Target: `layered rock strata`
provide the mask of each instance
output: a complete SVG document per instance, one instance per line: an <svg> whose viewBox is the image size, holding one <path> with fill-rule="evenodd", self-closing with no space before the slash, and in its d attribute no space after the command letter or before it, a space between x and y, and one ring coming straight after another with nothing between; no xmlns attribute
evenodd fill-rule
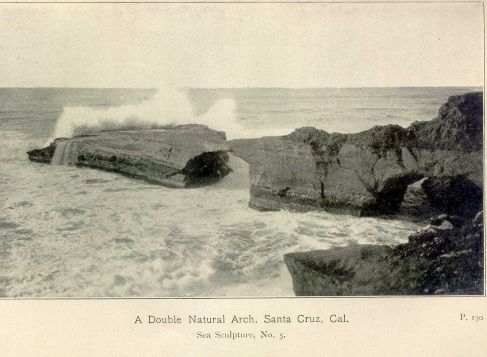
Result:
<svg viewBox="0 0 487 357"><path fill-rule="evenodd" d="M76 166L93 168L116 173L148 182L173 187L189 187L210 184L219 180L232 170L227 164L229 147L222 132L218 132L201 125L187 125L166 129L114 131L108 131L70 138L58 138L46 148L28 151L29 160L45 163L63 164Z"/></svg>

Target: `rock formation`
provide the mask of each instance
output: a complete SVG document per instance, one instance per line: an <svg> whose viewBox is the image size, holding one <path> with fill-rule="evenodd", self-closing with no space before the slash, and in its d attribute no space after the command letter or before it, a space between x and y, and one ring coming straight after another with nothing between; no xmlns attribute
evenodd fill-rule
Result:
<svg viewBox="0 0 487 357"><path fill-rule="evenodd" d="M358 245L326 250L285 254L284 260L291 274L296 295L343 296L360 295L404 295L437 294L483 294L483 222L482 213L480 212L474 219L463 222L461 218L444 215L435 218L428 227L410 236L408 242L392 248L384 245Z"/></svg>
<svg viewBox="0 0 487 357"><path fill-rule="evenodd" d="M56 146L56 141L54 141L47 147L46 147L39 149L34 149L28 152L28 156L29 160L37 162L42 163L50 164L55 152Z"/></svg>
<svg viewBox="0 0 487 357"><path fill-rule="evenodd" d="M426 215L446 213L435 218L427 228L409 237L409 242L395 247L364 245L318 251L285 254L284 260L293 278L294 292L299 295L452 294L481 294L483 290L483 220L481 214L474 215L482 209L483 195L483 101L482 92L450 97L441 107L436 118L430 121L416 122L407 128L392 125L375 127L356 134L329 133L310 127L298 129L286 136L226 141L225 134L200 125L180 126L166 130L107 131L68 139L60 137L47 147L27 152L30 160L45 163L61 163L110 171L151 182L173 187L185 187L203 185L217 181L231 171L227 163L229 150L249 163L250 185L250 206L259 210L276 210L287 208L298 210L319 209L364 215L390 214L399 212Z"/></svg>
<svg viewBox="0 0 487 357"><path fill-rule="evenodd" d="M215 131L201 125L186 125L167 129L115 131L108 131L70 138L58 138L46 148L33 150L28 152L29 159L36 162L65 164L81 167L88 167L122 174L134 178L171 187L186 187L210 184L217 181L231 171L227 164L229 148L224 133Z"/></svg>
<svg viewBox="0 0 487 357"><path fill-rule="evenodd" d="M250 164L251 189L250 207L261 210L276 210L287 208L300 210L319 209L364 215L391 214L399 211L408 186L424 178L461 177L467 186L482 187L482 114L483 108L482 93L471 93L452 97L440 109L437 117L430 121L416 122L407 128L392 125L374 127L369 130L355 134L332 134L311 127L301 128L286 136L247 140L243 139L231 141L232 152Z"/></svg>
<svg viewBox="0 0 487 357"><path fill-rule="evenodd" d="M280 140L297 141L301 151L306 152L301 143L308 143L311 148L306 160L311 168L315 163L315 172L309 174L309 180L315 178L315 183L299 193L289 182L279 182L269 175L267 160L268 155L264 146L247 157L261 156L265 162L258 169L254 168L255 204L258 208L279 208L304 196L317 197L318 182L321 187L321 199L315 199L323 208L345 206L360 214L393 213L398 211L422 217L438 214L427 227L411 235L407 243L392 247L381 245L357 245L326 250L285 254L284 260L292 277L295 295L344 295L483 294L484 258L482 171L482 127L483 115L482 92L451 97L440 109L438 117L430 122L416 122L406 129L393 126L379 127L354 135L329 134L312 129L301 129ZM296 197L284 202L280 199L279 186L285 184L287 195L294 193ZM291 160L298 159L291 155Z"/></svg>

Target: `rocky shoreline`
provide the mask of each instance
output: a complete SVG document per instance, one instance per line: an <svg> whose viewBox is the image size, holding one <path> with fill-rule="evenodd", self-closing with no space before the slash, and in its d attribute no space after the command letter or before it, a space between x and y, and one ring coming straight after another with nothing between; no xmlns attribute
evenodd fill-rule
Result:
<svg viewBox="0 0 487 357"><path fill-rule="evenodd" d="M295 295L340 295L483 294L483 131L483 93L477 92L451 97L440 108L437 117L430 121L416 122L407 128L392 125L374 127L366 131L354 134L329 133L310 127L301 128L285 136L226 141L225 134L200 125L178 126L170 129L110 131L69 138L57 138L48 147L28 151L29 160L42 163L61 163L113 172L152 183L179 188L207 185L218 181L232 170L228 163L229 152L249 163L250 187L250 207L259 210L320 210L365 216L401 214L421 220L432 218L431 225L409 237L409 242L395 247L366 245L286 254L284 260L292 277Z"/></svg>
<svg viewBox="0 0 487 357"><path fill-rule="evenodd" d="M394 247L383 245L358 245L331 249L285 254L284 260L292 276L294 293L299 296L336 296L403 295L440 295L444 294L471 295L483 294L484 253L483 248L483 215L480 211L473 219L460 223L457 217L442 215L432 220L432 224L409 236L408 242Z"/></svg>
<svg viewBox="0 0 487 357"><path fill-rule="evenodd" d="M295 294L301 296L436 295L480 295L484 293L484 241L482 171L482 132L483 116L482 93L473 93L462 96L451 97L440 109L438 117L431 122L417 123L399 133L414 134L416 146L407 148L413 155L416 163L410 171L403 161L403 169L394 169L400 173L399 187L384 193L391 194L398 200L387 200L388 205L378 205L380 195L372 194L376 199L372 207L381 207L387 210L360 211L360 214L384 212L389 213L399 212L422 219L432 216L430 225L408 237L408 242L392 247L385 245L359 245L323 250L285 254L284 260L292 277ZM404 146L399 146L394 138L392 147L397 159L404 158ZM428 165L420 162L428 156L437 158ZM375 193L383 192L387 185L382 183L382 190Z"/></svg>
<svg viewBox="0 0 487 357"><path fill-rule="evenodd" d="M450 97L447 103L441 106L437 118L430 121L416 122L407 128L392 125L374 127L369 130L354 134L329 133L315 128L301 128L286 136L257 139L243 139L231 141L232 152L249 163L251 183L250 192L250 207L263 211L286 209L306 210L313 209L324 209L328 211L366 216L399 213L404 195L410 185L424 178L461 176L477 187L482 188L482 134L483 108L482 93L470 93L460 96Z"/></svg>

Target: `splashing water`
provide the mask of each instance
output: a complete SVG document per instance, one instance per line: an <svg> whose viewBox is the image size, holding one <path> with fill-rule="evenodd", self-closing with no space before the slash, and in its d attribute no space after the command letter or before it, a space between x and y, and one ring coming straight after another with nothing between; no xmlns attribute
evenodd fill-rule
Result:
<svg viewBox="0 0 487 357"><path fill-rule="evenodd" d="M0 98L4 106L0 112L0 239L0 296L16 297L61 296L160 296L293 296L292 282L282 258L285 253L360 244L397 244L407 241L407 236L423 225L412 222L348 216L321 212L257 212L248 207L249 198L248 165L231 156L229 164L234 171L214 185L197 189L177 190L148 184L103 171L36 164L28 161L25 151L40 147L57 126L57 136L70 136L84 125L86 129L101 130L117 123L113 116L102 125L103 118L118 111L120 122L130 123L123 110L141 115L140 109L150 107L157 97L137 105L119 105L135 98L147 98L146 92L113 90L73 89L0 89ZM341 89L339 96L327 89L291 90L264 89L204 90L194 93L192 105L204 104L198 113L203 113L215 99L234 98L237 105L231 100L220 102L214 110L218 112L222 106L235 106L246 136L251 130L259 136L269 135L271 129L287 130L310 125L330 131L346 129L357 131L375 125L397 123L407 126L413 120L432 118L447 97L468 90L456 88L417 89L413 88L391 89ZM227 122L209 126L220 131L223 125L231 125L233 119L225 114ZM91 116L86 119L76 114L76 109ZM158 118L164 118L164 111L154 111ZM102 105L111 109L97 110ZM209 109L203 116L210 118ZM144 122L148 126L156 122Z"/></svg>
<svg viewBox="0 0 487 357"><path fill-rule="evenodd" d="M56 148L53 157L51 161L51 165L73 166L76 164L78 151L77 148L77 144L69 141L57 141Z"/></svg>
<svg viewBox="0 0 487 357"><path fill-rule="evenodd" d="M53 137L47 141L51 142L54 138L69 137L108 130L144 129L164 128L181 124L203 124L213 129L224 131L229 139L239 137L244 130L237 120L235 103L233 99L221 99L215 102L213 106L201 115L195 115L190 102L185 92L181 90L169 89L160 89L152 98L141 103L101 109L96 109L88 107L65 107L56 124Z"/></svg>

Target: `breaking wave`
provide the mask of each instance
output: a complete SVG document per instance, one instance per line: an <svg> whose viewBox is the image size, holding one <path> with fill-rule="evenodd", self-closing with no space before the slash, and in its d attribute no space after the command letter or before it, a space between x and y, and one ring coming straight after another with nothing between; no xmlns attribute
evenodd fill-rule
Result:
<svg viewBox="0 0 487 357"><path fill-rule="evenodd" d="M56 124L53 136L49 141L55 138L83 135L102 131L111 130L146 129L165 128L182 124L202 124L216 130L225 131L228 139L241 137L244 129L238 121L236 113L236 105L234 99L219 99L204 113L200 115L195 115L190 102L184 90L170 89L160 89L152 98L141 103L100 109L88 107L65 107Z"/></svg>

